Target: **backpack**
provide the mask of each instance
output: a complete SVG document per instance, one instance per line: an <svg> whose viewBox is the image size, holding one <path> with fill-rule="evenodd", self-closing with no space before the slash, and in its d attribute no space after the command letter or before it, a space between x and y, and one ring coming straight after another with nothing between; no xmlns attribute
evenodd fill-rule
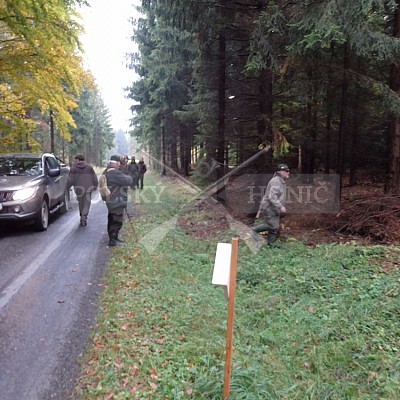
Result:
<svg viewBox="0 0 400 400"><path fill-rule="evenodd" d="M103 201L106 201L109 197L111 194L111 193L107 185L107 179L105 173L104 173L100 176L99 181L99 192L101 197Z"/></svg>
<svg viewBox="0 0 400 400"><path fill-rule="evenodd" d="M108 186L106 174L110 170L115 168L110 168L110 169L106 171L100 176L99 181L99 192L101 197L103 201L109 201L112 194ZM115 193L115 189L113 193Z"/></svg>

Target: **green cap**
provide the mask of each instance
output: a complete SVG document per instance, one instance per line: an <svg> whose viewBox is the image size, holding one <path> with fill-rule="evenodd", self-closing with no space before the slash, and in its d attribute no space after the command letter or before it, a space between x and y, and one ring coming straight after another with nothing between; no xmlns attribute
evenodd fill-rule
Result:
<svg viewBox="0 0 400 400"><path fill-rule="evenodd" d="M288 171L289 173L290 169L287 164L280 164L276 167L276 171Z"/></svg>

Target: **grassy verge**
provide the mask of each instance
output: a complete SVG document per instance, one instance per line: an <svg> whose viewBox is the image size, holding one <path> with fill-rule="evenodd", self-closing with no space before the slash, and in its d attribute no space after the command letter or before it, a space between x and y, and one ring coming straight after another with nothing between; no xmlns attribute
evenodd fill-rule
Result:
<svg viewBox="0 0 400 400"><path fill-rule="evenodd" d="M234 345L230 399L400 399L400 311L399 304L400 282L400 252L394 248L335 245L326 245L309 248L296 241L288 241L280 251L262 247L255 255L240 241L235 311ZM174 219L191 197L182 187L172 181L158 182L158 177L146 174L146 186L151 187L132 199L135 209L133 220L135 229L125 222L127 245L113 250L100 305L100 314L92 339L93 346L82 361L82 373L76 393L83 399L222 399L227 305L221 288L211 286L211 280L217 242L229 242L236 233L225 232L207 241L194 239L180 230Z"/></svg>

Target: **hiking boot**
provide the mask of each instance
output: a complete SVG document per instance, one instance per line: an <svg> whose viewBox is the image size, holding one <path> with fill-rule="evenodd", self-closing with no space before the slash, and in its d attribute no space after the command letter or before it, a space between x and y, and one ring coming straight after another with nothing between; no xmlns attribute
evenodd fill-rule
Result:
<svg viewBox="0 0 400 400"><path fill-rule="evenodd" d="M281 246L276 244L268 244L269 247L276 249L281 249Z"/></svg>
<svg viewBox="0 0 400 400"><path fill-rule="evenodd" d="M125 244L121 242L116 240L117 239L110 239L109 242L109 246L112 247L118 246L122 246Z"/></svg>
<svg viewBox="0 0 400 400"><path fill-rule="evenodd" d="M112 247L119 246L123 246L123 242L118 239L118 234L114 232L111 232L110 235L109 246Z"/></svg>
<svg viewBox="0 0 400 400"><path fill-rule="evenodd" d="M274 242L276 242L276 237L278 237L274 234L271 234L271 232L268 236L268 246L272 248L279 249L282 247L278 245Z"/></svg>

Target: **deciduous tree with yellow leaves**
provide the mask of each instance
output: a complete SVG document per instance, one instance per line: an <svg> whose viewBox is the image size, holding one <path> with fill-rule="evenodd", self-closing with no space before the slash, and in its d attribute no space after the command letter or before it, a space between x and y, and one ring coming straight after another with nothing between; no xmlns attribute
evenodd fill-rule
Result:
<svg viewBox="0 0 400 400"><path fill-rule="evenodd" d="M74 6L83 2L60 0L0 0L0 151L39 150L39 145L33 135L36 126L43 122L45 116L53 122L59 135L68 140L70 138L69 127L76 127L75 123L70 113L77 105L76 101L84 83L91 83L92 77L83 69L80 54L79 35L82 29L78 21Z"/></svg>

